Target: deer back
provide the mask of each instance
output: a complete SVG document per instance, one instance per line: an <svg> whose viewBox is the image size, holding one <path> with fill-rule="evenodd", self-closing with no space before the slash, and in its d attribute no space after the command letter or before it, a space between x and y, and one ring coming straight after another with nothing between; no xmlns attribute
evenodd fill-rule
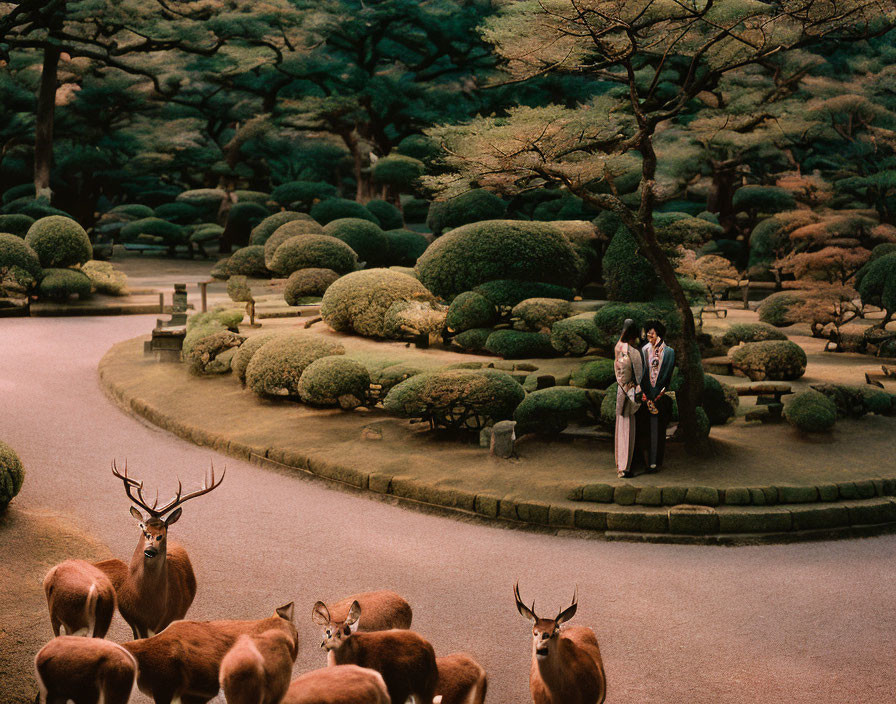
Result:
<svg viewBox="0 0 896 704"><path fill-rule="evenodd" d="M281 701L289 686L294 662L298 652L297 641L282 630L270 630L258 635L241 635L222 660L220 670L220 682L228 704L276 704Z"/></svg>
<svg viewBox="0 0 896 704"><path fill-rule="evenodd" d="M375 670L353 665L337 665L331 667L315 670L302 675L292 682L281 704L392 704L382 675Z"/></svg>
<svg viewBox="0 0 896 704"><path fill-rule="evenodd" d="M438 680L435 693L442 696L441 704L483 704L487 688L486 672L471 656L465 653L456 653L445 656L435 658L438 671Z"/></svg>
<svg viewBox="0 0 896 704"><path fill-rule="evenodd" d="M122 646L104 639L61 636L52 640L39 651L35 659L35 669L42 703L73 700L77 702L95 701L98 694L105 704L126 704L130 698L137 670L137 662Z"/></svg>
<svg viewBox="0 0 896 704"><path fill-rule="evenodd" d="M357 630L369 632L396 629L409 629L412 621L412 610L407 601L395 592L387 590L360 593L327 605L330 612L331 621L335 623L343 623L346 619L353 601L358 601L361 608L361 616L359 620Z"/></svg>
<svg viewBox="0 0 896 704"><path fill-rule="evenodd" d="M601 657L595 634L590 627L569 627L562 630L558 645L557 656L548 661L533 662L530 681L533 697L537 703L542 704L536 696L536 690L547 692L551 698L543 700L545 704L552 702L561 702L572 704L602 704L606 696L606 680Z"/></svg>
<svg viewBox="0 0 896 704"><path fill-rule="evenodd" d="M104 573L86 561L80 560L67 560L52 568L45 577L43 584L54 634L58 636L64 626L66 634L103 638L108 631L116 606L116 597L113 584Z"/></svg>

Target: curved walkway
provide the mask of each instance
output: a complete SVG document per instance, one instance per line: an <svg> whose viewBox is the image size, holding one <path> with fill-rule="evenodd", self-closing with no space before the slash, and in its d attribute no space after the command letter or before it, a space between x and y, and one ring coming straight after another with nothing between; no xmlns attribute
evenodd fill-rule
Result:
<svg viewBox="0 0 896 704"><path fill-rule="evenodd" d="M198 576L199 592L189 615L193 618L259 618L291 598L297 603L301 644L296 674L325 664L309 614L312 602L385 586L404 594L415 608L414 627L430 639L439 655L462 649L471 652L490 672L489 703L502 704L526 702L531 630L514 609L510 586L519 578L523 596L547 614L565 607L577 583L580 605L574 623L593 626L601 643L609 684L608 702L676 702L817 701L881 702L892 698L892 654L896 640L896 538L739 548L611 543L514 531L427 515L333 490L291 474L282 474L197 447L125 415L100 392L96 367L110 345L150 330L152 316L122 318L0 320L0 436L19 452L28 470L25 487L13 505L15 511L55 510L124 558L133 550L135 535L124 494L108 470L111 459L128 460L130 471L168 494L177 475L189 486L199 482L210 461L227 466L227 478L217 492L189 503L173 534L188 548ZM121 641L128 633L118 620L112 635ZM46 623L27 623L20 628L50 630ZM7 560L0 532L0 566ZM0 570L0 580L15 578Z"/></svg>

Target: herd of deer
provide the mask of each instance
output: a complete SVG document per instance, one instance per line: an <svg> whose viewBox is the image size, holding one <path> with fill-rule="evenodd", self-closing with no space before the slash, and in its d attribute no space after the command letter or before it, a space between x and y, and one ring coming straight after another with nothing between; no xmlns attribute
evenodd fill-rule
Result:
<svg viewBox="0 0 896 704"><path fill-rule="evenodd" d="M214 468L200 490L184 495L180 482L175 498L161 508L144 500L142 483L119 471L113 461L112 469L134 506L129 512L139 522L140 538L129 565L115 558L94 563L70 559L52 568L43 581L55 638L38 652L35 661L41 704L126 704L135 685L158 704L205 704L223 690L227 704L470 704L484 703L487 685L485 670L464 652L436 658L431 643L410 629L413 610L403 598L391 591L364 592L330 604L319 601L312 608L312 621L323 629L322 647L327 651L327 667L309 672L289 682L299 648L293 602L278 608L273 616L258 620L182 621L196 594L196 580L185 549L167 542L168 528L180 518L183 502L214 490L224 478L215 481ZM597 641L590 627L559 627L576 613L576 599L554 619L537 618L533 607L523 605L517 586L513 587L518 612L534 623L530 688L535 704L602 704L606 694L606 681ZM119 644L104 639L116 608L131 628L135 640Z"/></svg>

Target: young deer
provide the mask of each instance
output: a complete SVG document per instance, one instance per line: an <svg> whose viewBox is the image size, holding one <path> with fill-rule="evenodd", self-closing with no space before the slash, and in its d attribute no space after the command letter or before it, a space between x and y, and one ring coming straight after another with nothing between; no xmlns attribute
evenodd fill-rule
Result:
<svg viewBox="0 0 896 704"><path fill-rule="evenodd" d="M534 601L531 608L525 606L519 596L518 583L513 587L517 608L520 614L534 623L533 628L532 662L530 672L530 690L535 704L602 704L606 696L606 679L597 640L592 629L585 627L570 627L560 631L560 625L572 618L577 611L577 602L575 593L571 605L552 619L538 618L534 612Z"/></svg>
<svg viewBox="0 0 896 704"><path fill-rule="evenodd" d="M261 634L240 636L221 662L219 680L228 704L278 704L289 689L293 666L298 652L298 642L292 635L282 630L271 630Z"/></svg>
<svg viewBox="0 0 896 704"><path fill-rule="evenodd" d="M153 698L155 704L171 704L173 700L185 704L204 704L216 696L220 688L219 675L224 657L242 635L259 635L274 630L282 632L290 643L297 643L297 633L294 623L294 606L290 603L277 609L274 616L260 620L176 621L154 637L127 642L122 646L134 656L139 666L137 685L141 692Z"/></svg>
<svg viewBox="0 0 896 704"><path fill-rule="evenodd" d="M120 612L131 628L135 639L149 637L159 632L172 622L185 616L195 596L196 581L188 555L181 546L166 543L168 528L180 518L184 502L212 491L223 481L224 475L215 483L214 468L202 488L184 496L179 480L176 496L167 504L158 509L157 501L150 507L143 496L143 483L128 477L126 463L123 475L112 462L112 473L122 481L128 498L148 514L145 518L136 507L131 507L130 513L138 522L141 535L129 565L118 559L111 559L93 563L96 567L106 574L115 588ZM136 496L131 492L136 488Z"/></svg>
<svg viewBox="0 0 896 704"><path fill-rule="evenodd" d="M429 704L433 701L438 675L433 647L415 631L396 629L373 632L357 632L361 611L359 601L353 601L346 619L338 629L328 628L322 645L328 652L328 663L335 665L353 664L377 670L383 676L392 702L405 703L408 698L413 696L414 704ZM315 608L313 617L316 623L322 624L324 615Z"/></svg>
<svg viewBox="0 0 896 704"><path fill-rule="evenodd" d="M436 688L436 695L441 697L441 704L484 704L487 687L486 671L466 653L456 653L436 658L438 671L438 682Z"/></svg>
<svg viewBox="0 0 896 704"><path fill-rule="evenodd" d="M302 675L292 682L281 704L392 704L382 676L376 670L350 665L337 665L331 667L315 670Z"/></svg>
<svg viewBox="0 0 896 704"><path fill-rule="evenodd" d="M43 583L53 631L56 636L61 634L102 638L106 635L116 608L116 597L114 588L108 577L96 567L83 560L67 560L51 568Z"/></svg>
<svg viewBox="0 0 896 704"><path fill-rule="evenodd" d="M126 704L131 696L137 670L137 663L133 656L120 645L104 639L69 636L59 636L51 641L40 650L35 659L35 668L39 689L39 703L44 704L66 704L70 699L79 704Z"/></svg>

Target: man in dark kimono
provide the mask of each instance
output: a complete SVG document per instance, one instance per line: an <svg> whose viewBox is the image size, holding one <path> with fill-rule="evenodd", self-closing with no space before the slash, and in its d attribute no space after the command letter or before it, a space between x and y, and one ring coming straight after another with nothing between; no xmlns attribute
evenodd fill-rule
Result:
<svg viewBox="0 0 896 704"><path fill-rule="evenodd" d="M642 347L643 373L641 384L643 404L638 414L641 420L637 435L643 442L642 446L647 455L648 472L655 472L662 466L666 436L666 430L672 414L672 401L667 395L675 362L674 350L665 344L665 325L659 320L650 320L645 326L648 343Z"/></svg>

